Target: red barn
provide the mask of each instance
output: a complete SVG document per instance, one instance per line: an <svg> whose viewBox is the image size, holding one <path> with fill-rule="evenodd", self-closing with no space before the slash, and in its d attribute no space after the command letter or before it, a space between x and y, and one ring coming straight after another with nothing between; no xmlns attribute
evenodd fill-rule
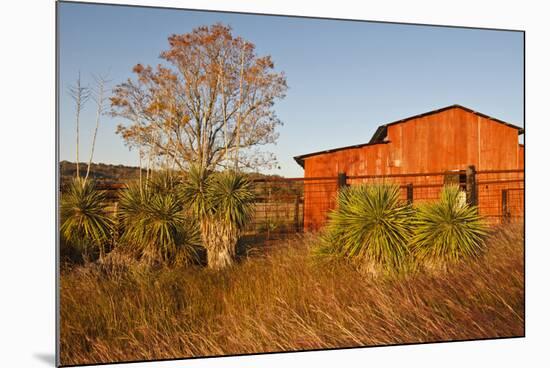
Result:
<svg viewBox="0 0 550 368"><path fill-rule="evenodd" d="M523 134L522 128L459 105L450 106L379 126L368 143L316 152L294 157L298 164L304 168L305 185L304 196L304 229L309 230L319 228L326 220L327 211L334 206L334 200L337 189L335 182L308 180L306 178L335 177L342 172L354 182L353 177L362 177L375 176L393 178L400 184L405 184L413 178L415 185L429 187L428 183L443 185L449 178L445 173L453 172L462 173L472 164L479 173L485 173L487 186L479 185L478 193L480 214L488 213L501 204L492 202L499 199L503 187L497 185L499 180L521 178L516 186L523 186L524 146L519 143L518 135ZM430 197L430 189L425 187L426 198ZM457 174L456 181L464 181L463 177ZM433 190L438 193L440 187Z"/></svg>

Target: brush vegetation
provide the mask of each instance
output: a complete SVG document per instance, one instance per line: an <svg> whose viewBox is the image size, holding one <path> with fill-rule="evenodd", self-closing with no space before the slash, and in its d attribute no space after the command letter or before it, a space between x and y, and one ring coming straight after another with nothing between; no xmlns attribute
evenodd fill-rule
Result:
<svg viewBox="0 0 550 368"><path fill-rule="evenodd" d="M417 271L422 268L447 268L463 259L475 257L483 252L488 229L475 206L469 205L461 200L461 192L458 186L451 185L443 187L438 201L420 203L414 207L400 199L400 189L398 185L381 183L348 187L339 192L336 209L329 213L328 223L322 234L321 242L313 251L318 259L325 260L345 259L359 268L372 274L408 272Z"/></svg>
<svg viewBox="0 0 550 368"><path fill-rule="evenodd" d="M523 227L511 225L493 230L487 242L487 251L478 257L461 261L445 272L436 269L394 277L376 278L365 276L347 262L336 262L330 268L311 261L310 251L318 239L308 236L279 242L270 250L240 261L233 267L218 271L197 267L145 267L112 251L107 258L112 261L62 271L61 283L61 364L75 364L298 350L517 336L524 336Z"/></svg>
<svg viewBox="0 0 550 368"><path fill-rule="evenodd" d="M122 233L120 244L124 249L129 251L147 263L162 262L178 262L187 264L198 261L198 249L200 242L198 226L181 199L179 193L180 181L168 172L161 172L151 179L141 183L137 181L131 183L119 194L119 211L118 216Z"/></svg>
<svg viewBox="0 0 550 368"><path fill-rule="evenodd" d="M68 186L67 191L61 195L60 206L61 224L60 229L61 239L65 249L71 248L80 252L85 259L90 258L91 254L98 251L101 259L104 256L106 248L113 236L113 229L114 224L112 218L106 213L107 206L104 192L96 189L94 180L85 180L81 178L74 178Z"/></svg>
<svg viewBox="0 0 550 368"><path fill-rule="evenodd" d="M400 194L398 185L382 184L367 185L363 184L345 188L339 192L336 209L329 213L328 225L324 234L321 246L316 250L317 254L351 259L370 272L399 270L409 257L408 242L412 234L411 219L413 215L413 211L410 205L400 200Z"/></svg>
<svg viewBox="0 0 550 368"><path fill-rule="evenodd" d="M336 209L331 213L326 231L271 242L273 247L253 246L237 257L237 246L244 227L251 219L254 193L247 177L233 171L208 173L192 167L184 179L170 172L158 173L142 182L131 183L121 192L115 216L107 216L105 194L95 189L94 182L76 179L62 196L62 238L64 242L100 252L99 260L82 265L64 264L61 273L61 364L66 365L348 347L518 336L524 336L523 227L517 224L490 230L484 226L475 209L460 202L457 188L445 188L439 202L413 207L399 199L399 187L386 184L350 187L340 192ZM198 249L206 250L208 268L197 263ZM109 241L116 245L107 254L103 248ZM423 267L441 263L446 267Z"/></svg>
<svg viewBox="0 0 550 368"><path fill-rule="evenodd" d="M441 193L439 201L422 203L418 207L413 220L414 230L414 236L411 240L411 246L412 252L419 263L430 266L445 267L462 259L476 256L484 250L484 240L487 234L487 229L475 206L470 206L461 201L460 192L458 186L445 186Z"/></svg>

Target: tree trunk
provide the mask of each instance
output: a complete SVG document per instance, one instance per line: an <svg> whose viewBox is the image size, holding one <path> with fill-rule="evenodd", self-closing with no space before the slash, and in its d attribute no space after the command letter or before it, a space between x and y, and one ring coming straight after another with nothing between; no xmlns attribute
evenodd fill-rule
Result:
<svg viewBox="0 0 550 368"><path fill-rule="evenodd" d="M232 265L236 254L236 247L238 236L236 229L233 226L225 224L221 221L205 220L201 225L201 234L204 245L207 251L207 262L208 268L219 270Z"/></svg>
<svg viewBox="0 0 550 368"><path fill-rule="evenodd" d="M230 249L222 247L215 251L213 250L207 250L207 258L208 268L214 269L216 270L223 269L233 264L233 259L230 253Z"/></svg>
<svg viewBox="0 0 550 368"><path fill-rule="evenodd" d="M239 160L240 138L241 117L242 113L242 102L243 104L242 97L243 82L244 62L244 56L245 48L246 44L243 44L241 55L240 81L239 92L239 102L236 125L236 139L235 162L235 169L238 173L239 169Z"/></svg>

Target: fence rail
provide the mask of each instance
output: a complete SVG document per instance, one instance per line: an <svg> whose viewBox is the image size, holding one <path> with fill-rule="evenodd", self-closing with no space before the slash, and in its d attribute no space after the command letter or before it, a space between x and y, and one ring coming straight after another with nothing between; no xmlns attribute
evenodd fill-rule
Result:
<svg viewBox="0 0 550 368"><path fill-rule="evenodd" d="M524 215L524 170L483 170L477 171L471 166L464 170L437 172L382 175L365 175L347 176L344 172L334 177L276 178L253 179L253 186L255 194L254 213L252 220L245 229L249 234L267 234L292 233L319 229L326 223L329 212L336 207L336 198L339 188L350 185L381 183L393 183L399 186L402 200L414 204L429 201L437 200L444 185L449 184L458 185L464 193L466 201L477 206L480 214L492 223L503 223L522 219ZM125 186L122 184L101 185L99 188L107 191L109 199L116 203L118 197L117 192Z"/></svg>

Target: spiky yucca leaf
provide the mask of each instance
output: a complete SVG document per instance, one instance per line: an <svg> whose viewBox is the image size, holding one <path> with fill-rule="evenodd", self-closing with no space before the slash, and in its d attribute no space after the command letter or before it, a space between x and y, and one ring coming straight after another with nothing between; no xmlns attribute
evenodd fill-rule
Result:
<svg viewBox="0 0 550 368"><path fill-rule="evenodd" d="M211 178L208 173L204 171L194 164L190 169L180 188L181 197L183 201L197 218L198 219L202 219L209 215L212 207L207 194L207 189L211 180Z"/></svg>
<svg viewBox="0 0 550 368"><path fill-rule="evenodd" d="M121 223L124 229L130 228L141 220L145 216L147 203L150 201L152 191L145 187L145 185L141 185L139 181L132 181L127 184L125 189L119 192L118 215Z"/></svg>
<svg viewBox="0 0 550 368"><path fill-rule="evenodd" d="M63 238L73 246L88 252L92 248L98 248L102 257L105 250L105 245L110 238L113 228L113 222L106 212L105 192L96 189L94 180L84 180L80 178L75 178L69 185L66 192L62 193L61 198L61 222L60 231Z"/></svg>
<svg viewBox="0 0 550 368"><path fill-rule="evenodd" d="M178 251L186 252L191 258L195 255L193 246L197 244L193 236L193 226L181 203L178 199L175 194L166 194L161 192L152 195L150 200L147 204L145 214L137 225L140 229L141 243L144 247L144 251L154 256L159 256L162 260L167 261L174 257Z"/></svg>
<svg viewBox="0 0 550 368"><path fill-rule="evenodd" d="M175 258L186 260L186 264L196 259L196 248L199 244L198 230L193 218L189 216L181 200L178 196L177 181L166 177L161 177L158 181L154 179L142 185L138 182L129 183L126 189L120 194L119 209L119 216L123 229L122 242L136 251L142 257L150 261L172 262Z"/></svg>
<svg viewBox="0 0 550 368"><path fill-rule="evenodd" d="M235 226L240 230L249 221L252 215L254 195L252 186L249 180L242 174L231 171L226 171L213 176L209 184L207 192L208 200L212 213L225 224Z"/></svg>
<svg viewBox="0 0 550 368"><path fill-rule="evenodd" d="M400 200L399 186L387 184L373 184L371 185L358 185L345 188L339 192L337 208L329 214L329 220L325 234L322 240L322 245L317 253L353 259L366 264L370 268L390 270L398 269L404 262L409 253L408 248L408 242L412 234L411 220L413 212L409 205Z"/></svg>
<svg viewBox="0 0 550 368"><path fill-rule="evenodd" d="M181 177L176 173L169 170L162 170L154 173L145 184L146 188L150 190L150 192L155 193L169 194L168 193L178 194L178 190L181 183Z"/></svg>
<svg viewBox="0 0 550 368"><path fill-rule="evenodd" d="M442 191L440 201L424 203L418 206L414 222L414 232L411 249L416 258L425 263L433 265L444 265L468 257L472 257L480 253L483 249L483 243L487 233L487 228L478 214L476 207L468 205L462 201L460 189L456 186L445 186Z"/></svg>
<svg viewBox="0 0 550 368"><path fill-rule="evenodd" d="M151 202L153 195L163 195L172 194L178 196L179 192L178 188L181 183L180 179L176 177L171 173L167 171L156 172L151 178L143 182L136 180L127 183L125 189L119 193L119 218L126 227L130 227L132 223L137 223L146 213L147 205Z"/></svg>
<svg viewBox="0 0 550 368"><path fill-rule="evenodd" d="M231 171L208 173L200 170L198 167L194 166L190 170L181 188L181 195L182 199L191 209L194 214L200 219L209 218L219 220L227 224L241 228L250 218L252 214L254 195L252 185L245 175Z"/></svg>

